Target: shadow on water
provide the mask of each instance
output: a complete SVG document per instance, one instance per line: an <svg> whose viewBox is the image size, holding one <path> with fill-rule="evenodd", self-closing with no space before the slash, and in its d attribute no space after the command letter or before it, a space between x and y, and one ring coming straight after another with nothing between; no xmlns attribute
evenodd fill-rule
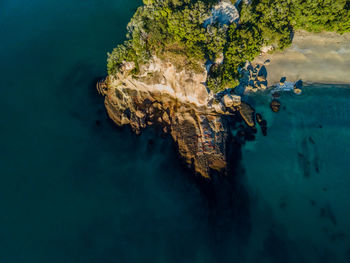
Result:
<svg viewBox="0 0 350 263"><path fill-rule="evenodd" d="M81 151L75 158L71 168L69 182L72 186L76 195L85 201L76 203L75 209L86 206L81 219L78 213L73 215L71 228L63 231L63 236L54 233L53 240L49 241L50 253L63 262L151 262L184 262L184 257L192 262L249 262L245 258L250 245L250 239L258 238L252 231L252 219L251 210L254 202L243 181L245 174L242 164L242 147L246 140L254 140L256 131L251 131L238 121L232 124L232 135L228 142L228 175L213 174L211 181L194 175L183 163L178 155L177 148L170 136L165 136L155 128L146 129L141 136L136 135L127 127L117 127L107 116L103 103L103 98L98 96L95 87L97 73L93 66L85 63L77 63L66 73L55 94L57 101L65 107L60 107L85 133L81 136L77 128L77 140L85 140L81 145ZM276 227L268 227L267 235L262 237L263 241L262 255L255 257L263 262L268 258L270 262L286 262L293 257L292 251L299 246L288 239L285 229ZM299 167L305 176L309 176L312 170L319 171L317 139L310 136L301 141L300 145ZM338 222L330 206L320 207L318 216L333 226ZM328 231L330 240L341 241L345 238L343 233ZM332 262L332 253L324 251L323 262ZM288 210L287 201L281 198L280 206L281 210ZM206 255L208 260L196 260L195 253ZM63 212L70 213L69 204L63 204L69 208ZM88 92L82 92L82 87L88 87ZM316 206L316 201L311 201L311 206ZM57 248L64 252L57 254Z"/></svg>
<svg viewBox="0 0 350 263"><path fill-rule="evenodd" d="M242 179L244 176L244 170L241 164L242 156L241 148L246 139L254 140L254 131L244 126L238 124L239 121L237 117L230 125L231 131L227 145L227 174L221 174L212 170L211 179L206 179L198 175L195 176L185 165L177 153L176 146L173 142L173 159L176 155L177 163L181 164L178 169L181 169L181 174L192 184L199 190L202 202L201 205L207 216L205 222L208 231L207 235L209 246L216 258L221 260L221 262L230 262L231 260L244 259L243 251L248 242L251 230L250 209L250 198L248 192L243 184ZM203 218L199 218L196 220L203 220ZM244 132L244 138L241 137Z"/></svg>
<svg viewBox="0 0 350 263"><path fill-rule="evenodd" d="M149 128L139 136L134 134L129 127L118 127L109 118L104 109L100 110L103 103L103 98L98 96L95 87L95 83L101 77L90 78L88 83L89 91L87 94L81 94L74 89L75 86L84 84L87 75L93 76L93 66L82 63L77 63L66 75L63 80L63 84L67 90L75 96L79 96L81 103L78 108L72 108L69 110L72 117L83 122L88 118L93 120L92 128L95 135L110 140L110 144L103 147L108 147L108 152L115 156L116 160L121 158L120 153L120 147L116 152L116 146L134 149L136 153L140 147L140 143L146 144L142 146L149 156L165 151L167 154L160 164L161 170L168 168L170 160L176 160L171 163L173 171L179 171L182 184L191 184L198 189L202 200L202 209L207 215L206 222L209 233L209 241L212 247L223 253L223 249L227 250L231 243L226 241L237 241L234 243L244 246L249 236L250 228L250 202L248 193L241 181L244 175L244 171L241 165L241 161L242 157L241 150L242 145L246 139L254 140L254 132L243 125L237 126L237 122L241 123L242 120L232 120L231 127L236 133L236 136L231 135L228 141L227 153L228 159L228 173L225 175L213 172L212 180L205 179L197 175L195 176L191 170L186 167L177 151L177 147L170 137L170 136L162 134L161 129L153 128ZM96 158L95 154L88 151L82 158L84 163L93 163ZM83 170L79 163L77 168L86 181L86 175L91 174L91 168L88 164ZM128 142L127 146L122 146L116 141L111 140L112 135L114 137L124 138ZM93 114L94 119L87 115L85 105L95 105ZM174 172L164 176L179 176L178 172ZM198 222L204 218L197 218ZM237 240L230 240L233 236ZM83 181L78 178L77 182ZM66 90L61 92L66 94ZM108 134L104 133L107 129Z"/></svg>
<svg viewBox="0 0 350 263"><path fill-rule="evenodd" d="M214 258L220 257L225 262L237 257L237 253L232 253L232 249L239 252L239 247L245 244L250 232L249 197L240 180L243 174L240 164L242 137L231 138L228 156L229 174L225 176L214 173L212 180L206 180L193 174L183 163L170 136L165 136L158 128L148 128L139 136L133 133L129 127L117 127L108 117L104 108L102 97L98 96L95 87L96 80L93 67L83 63L76 63L65 75L56 93L64 111L89 134L90 142L82 144L83 150L76 158L71 168L70 181L76 191L82 192L88 196L96 196L97 207L92 203L91 211L94 215L78 227L75 242L54 242L54 246L59 246L65 251L62 260L69 258L73 263L83 258L85 262L115 262L115 256L122 262L147 262L156 250L166 254L167 262L181 261L184 257L194 259L195 250L208 250ZM133 245L139 247L139 255L130 256ZM116 197L101 202L105 192ZM171 204L182 212L179 219ZM81 94L81 86L89 87L87 92ZM162 208L161 199L166 200L167 206ZM179 195L181 199L167 200ZM153 195L158 195L161 200L153 199ZM90 251L89 257L83 256L86 251ZM199 237L195 237L196 231L200 231ZM168 244L165 248L159 242ZM169 222L174 217L177 221ZM66 94L71 95L68 101Z"/></svg>
<svg viewBox="0 0 350 263"><path fill-rule="evenodd" d="M298 158L299 166L302 172L304 177L307 178L314 172L317 174L321 173L320 172L320 158L318 152L317 146L312 136L308 136L310 137L304 137L301 143L301 148L299 153L298 151Z"/></svg>
<svg viewBox="0 0 350 263"><path fill-rule="evenodd" d="M337 220L332 209L330 205L326 205L326 206L321 208L320 211L320 217L323 218L328 219L333 225L337 225Z"/></svg>
<svg viewBox="0 0 350 263"><path fill-rule="evenodd" d="M129 127L117 127L107 116L103 103L103 98L98 96L95 87L97 73L92 65L78 63L67 71L55 94L61 110L68 116L67 125L77 125L74 135L81 144L77 155L69 168L69 182L75 195L72 199L80 199L73 205L63 203L62 213L72 213L70 225L58 233L53 233L48 242L48 253L57 256L57 262L182 262L186 259L190 262L292 262L288 259L301 259L291 252L301 248L289 239L286 230L282 227L270 227L273 217L268 222L261 220L262 225L268 224L266 233L260 235L253 232L254 221L251 212L255 203L244 182L245 172L242 163L242 147L247 140L254 140L256 131L243 126L240 120L232 120L228 151L228 172L225 176L214 172L211 181L195 175L184 165L170 136L165 136L155 128L148 128L139 136L134 134ZM299 144L300 155L297 163L304 175L309 175L314 170L318 173L320 166L317 138L307 135ZM310 204L317 209L319 218L333 227L339 225L338 220L330 206L317 207L318 202L312 200ZM262 240L261 254L254 255L254 261L246 259L255 237ZM332 242L341 242L347 237L340 231L326 230L324 231ZM285 211L289 209L289 200L281 199L279 203L280 210ZM320 262L332 262L332 253L326 250ZM195 254L202 254L206 260L197 259ZM86 207L79 219L80 206ZM81 87L88 88L83 93Z"/></svg>
<svg viewBox="0 0 350 263"><path fill-rule="evenodd" d="M231 125L236 135L230 136L227 149L228 163L227 174L212 173L212 179L208 180L198 175L194 175L192 170L187 167L179 155L176 144L169 135L164 135L161 130L155 127L148 128L139 136L134 134L129 127L120 128L109 122L113 127L116 136L130 137L130 148L137 150L141 147L145 155L138 153L148 164L152 156L163 155L158 162L159 167L155 172L161 171L161 174L153 174L155 180L164 188L181 194L184 202L191 203L199 197L198 203L189 206L190 210L186 210L185 218L192 218L190 224L187 221L188 237L181 239L175 238L177 244L172 248L180 255L167 255L167 262L175 262L191 256L201 245L201 253L209 253L213 259L223 262L229 262L244 258L244 249L247 245L251 230L250 209L250 200L249 195L242 182L244 171L241 164L242 157L241 148L244 141L236 130L238 125ZM200 238L194 236L193 229L201 229ZM138 227L150 227L144 222L137 221ZM163 221L159 222L168 229L172 227L169 223ZM161 242L175 242L168 238ZM168 211L156 211L162 215ZM118 249L123 248L122 244L118 244ZM245 134L248 132L244 126ZM171 237L175 233L169 233ZM243 127L239 125L239 130ZM152 224L154 219L150 219ZM182 223L177 221L177 225ZM186 245L186 249L181 247ZM206 260L210 259L209 255Z"/></svg>
<svg viewBox="0 0 350 263"><path fill-rule="evenodd" d="M49 246L58 247L64 252L59 256L72 262L182 262L186 259L190 262L232 262L241 258L250 233L250 202L248 194L241 181L243 174L241 164L241 142L233 137L229 142L229 175L214 174L210 181L195 175L186 167L178 154L176 146L170 136L164 136L161 131L153 127L145 129L141 135L135 135L129 127L118 127L107 119L101 119L100 130L96 133L96 137L110 142L95 146L77 159L74 169L74 175L71 179L75 188L80 191L90 191L89 195L93 197L111 193L108 187L100 187L101 181L106 181L115 192L116 199L108 197L103 203L98 197L98 209L94 208L94 201L90 199L92 217L82 221L71 240L55 240ZM109 161L104 160L105 169L103 177L99 179L101 170L99 159L91 150L95 150L100 154L105 151ZM123 138L124 144L116 138ZM198 253L202 255L202 260L198 257Z"/></svg>
<svg viewBox="0 0 350 263"><path fill-rule="evenodd" d="M286 237L281 237L281 229L279 229L271 228L267 237L264 242L263 247L264 245L264 257L267 258L271 259L272 262L287 262L290 258L289 253L289 249L287 249L291 246L285 238Z"/></svg>
<svg viewBox="0 0 350 263"><path fill-rule="evenodd" d="M73 65L65 74L62 78L60 85L58 85L56 92L58 96L68 100L68 98L74 97L81 103L77 105L73 102L70 104L76 105L78 109L82 112L88 110L87 106L95 105L99 109L101 105L100 102L104 100L101 96L97 96L96 84L99 79L105 76L97 76L98 69L91 64L81 61ZM88 87L87 92L85 88L83 93L82 91L82 87ZM66 95L69 94L69 96Z"/></svg>

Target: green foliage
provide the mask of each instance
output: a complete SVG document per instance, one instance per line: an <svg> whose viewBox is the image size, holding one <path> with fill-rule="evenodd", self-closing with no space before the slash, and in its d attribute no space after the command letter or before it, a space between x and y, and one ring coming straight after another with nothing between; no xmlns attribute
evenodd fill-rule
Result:
<svg viewBox="0 0 350 263"><path fill-rule="evenodd" d="M210 6L209 2L184 0L144 0L145 6L139 8L132 19L128 26L128 36L129 40L128 45L123 45L113 50L108 59L108 72L117 72L120 66L122 61L132 59L136 65L144 63L153 55L169 59L179 67L184 67L196 70L200 70L208 52L214 57L216 52L222 50L224 44L221 38L225 36L221 31L219 37L213 36L213 31L207 30L203 26L204 20L208 15L210 10ZM217 44L206 45L212 43L213 39L218 40ZM133 50L126 52L125 47Z"/></svg>
<svg viewBox="0 0 350 263"><path fill-rule="evenodd" d="M214 64L210 69L207 80L207 87L215 93L219 92L226 88L232 88L236 87L239 83L238 78L230 78L230 80L224 79L226 67L225 68L223 64ZM234 69L238 77L238 71L235 70L237 69Z"/></svg>
<svg viewBox="0 0 350 263"><path fill-rule="evenodd" d="M223 54L225 45L226 45L227 39L227 26L221 26L218 24L213 24L215 25L210 25L206 28L207 32L206 36L207 36L205 45L206 53L207 57L212 60L215 60L216 57L222 54Z"/></svg>
<svg viewBox="0 0 350 263"><path fill-rule="evenodd" d="M131 48L131 42L127 40L124 44L120 45L113 49L112 53L108 53L107 66L107 70L109 75L115 75L120 67L124 61L134 61L136 57L136 55L133 48Z"/></svg>
<svg viewBox="0 0 350 263"><path fill-rule="evenodd" d="M206 12L205 6L202 2L198 2L191 6L187 6L180 11L170 12L168 13L167 22L167 32L170 39L170 45L176 43L186 48L188 55L199 59L203 59L205 55L204 50L205 45L207 37L205 29L203 26L204 20L203 16Z"/></svg>
<svg viewBox="0 0 350 263"><path fill-rule="evenodd" d="M288 1L272 0L261 0L259 1L255 1L250 5L243 4L241 7L241 14L240 23L237 28L233 25L230 26L228 33L228 39L225 53L224 68L223 73L222 90L226 86L232 87L235 83L234 81L240 78L240 75L238 69L244 65L246 61L251 61L259 54L261 49L263 46L272 45L276 49L282 49L291 44L292 28L288 19L289 9Z"/></svg>
<svg viewBox="0 0 350 263"><path fill-rule="evenodd" d="M240 15L240 23L238 27L231 26L228 32L228 38L225 55L223 75L222 88L236 80L240 77L238 70L247 61L253 60L259 53L262 47L271 45L276 50L282 50L291 44L294 30L301 29L313 32L330 31L334 31L340 33L350 32L350 0L344 0L253 0L251 5L242 4Z"/></svg>
<svg viewBox="0 0 350 263"><path fill-rule="evenodd" d="M233 25L228 32L228 44L226 49L225 56L223 74L223 80L222 84L230 86L237 83L233 82L238 79L239 79L240 75L238 69L243 66L246 61L250 61L254 59L259 53L262 45L263 40L257 29L248 25L243 25L236 30Z"/></svg>
<svg viewBox="0 0 350 263"><path fill-rule="evenodd" d="M309 0L294 0L291 10L291 21L293 25L297 29L302 29L307 30L313 32L330 31L334 31L340 33L350 32L350 0L325 0L321 1Z"/></svg>
<svg viewBox="0 0 350 263"><path fill-rule="evenodd" d="M193 70L197 72L203 70L203 65L206 59L214 60L220 55L224 54L224 61L222 65L216 65L210 72L207 82L208 87L215 92L237 85L240 74L239 70L247 61L251 61L258 55L263 46L271 46L276 50L281 50L288 47L291 43L294 30L302 29L314 32L327 31L335 31L339 33L350 32L350 0L253 0L250 5L240 4L240 21L238 25L233 24L228 27L217 24L210 25L205 28L202 24L210 15L212 5L218 2L218 0L143 0L144 5L138 9L128 26L128 41L114 49L108 56L108 74L116 74L124 61L134 61L137 69L139 65L145 63L154 55L171 62L180 69L184 68Z"/></svg>

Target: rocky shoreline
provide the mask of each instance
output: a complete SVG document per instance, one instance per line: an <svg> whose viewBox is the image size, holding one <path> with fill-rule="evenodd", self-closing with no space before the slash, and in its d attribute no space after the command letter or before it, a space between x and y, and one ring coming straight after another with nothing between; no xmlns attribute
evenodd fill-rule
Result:
<svg viewBox="0 0 350 263"><path fill-rule="evenodd" d="M206 78L206 70L199 74L183 71L176 71L175 67L169 63L155 59L152 63L144 67L137 76L130 73L132 67L127 67L115 77L109 76L104 80L97 83L97 89L105 98L105 106L109 116L118 126L129 125L135 133L139 134L146 126L160 126L164 133L170 134L178 147L178 151L186 164L203 177L210 178L211 172L216 171L225 174L227 166L227 145L232 132L230 132L230 122L235 121L241 122L246 127L255 128L255 120L254 109L246 103L242 102L240 96L235 95L230 90L214 95L205 88L203 82Z"/></svg>
<svg viewBox="0 0 350 263"><path fill-rule="evenodd" d="M232 140L233 133L237 132L240 137L245 137L244 129L233 131L232 127L243 126L256 133L256 122L260 127L263 135L267 135L267 123L260 114L255 115L255 110L242 100L245 94L258 91L263 91L277 83L277 89L272 91L272 99L270 105L272 112L279 112L281 105L279 99L280 91L289 90L297 94L301 93L300 89L293 84L299 78L291 77L291 83L280 77L290 76L283 71L283 67L288 67L291 58L286 55L286 61L279 71L274 72L275 64L279 65L278 55L265 54L259 57L252 64L248 63L242 71L243 76L240 84L235 90L231 89L215 94L207 89L205 85L207 77L207 72L203 65L202 71L195 73L184 69L180 70L169 62L161 60L155 57L146 65L142 66L137 74L133 73L135 65L126 62L115 76L109 76L105 79L97 83L97 89L105 98L105 107L110 118L119 126L129 125L135 133L140 134L145 127L152 126L159 126L165 134L170 134L177 146L179 154L187 165L197 173L206 178L210 178L213 170L223 174L227 173L228 155L228 142ZM346 41L336 43L338 46L346 45ZM297 34L296 41L300 46L300 40ZM295 52L295 42L291 48ZM347 40L347 35L341 38ZM307 33L304 37L309 38Z"/></svg>

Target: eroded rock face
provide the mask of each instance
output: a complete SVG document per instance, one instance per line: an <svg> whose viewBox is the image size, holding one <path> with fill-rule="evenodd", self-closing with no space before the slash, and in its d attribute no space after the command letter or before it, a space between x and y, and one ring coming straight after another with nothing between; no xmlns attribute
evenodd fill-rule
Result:
<svg viewBox="0 0 350 263"><path fill-rule="evenodd" d="M118 125L130 125L134 132L140 133L142 129L149 125L160 125L164 132L169 133L177 144L179 153L187 164L204 177L210 177L210 170L225 171L227 159L226 153L227 139L229 135L227 121L226 119L240 112L241 104L237 97L229 95L226 99L218 98L208 92L204 84L206 77L205 69L202 73L196 74L184 71L179 72L170 64L155 59L152 63L142 68L140 74L136 76L123 71L114 77L109 76L103 81L98 83L98 89L105 97L105 104L109 117ZM229 102L226 106L222 101Z"/></svg>
<svg viewBox="0 0 350 263"><path fill-rule="evenodd" d="M206 20L204 24L204 26L218 22L218 23L226 25L232 24L234 22L238 22L239 18L239 13L235 5L229 0L221 0L218 4L213 7L211 17Z"/></svg>
<svg viewBox="0 0 350 263"><path fill-rule="evenodd" d="M224 106L228 108L233 107L239 106L241 103L241 97L236 95L226 94L222 97L222 102Z"/></svg>

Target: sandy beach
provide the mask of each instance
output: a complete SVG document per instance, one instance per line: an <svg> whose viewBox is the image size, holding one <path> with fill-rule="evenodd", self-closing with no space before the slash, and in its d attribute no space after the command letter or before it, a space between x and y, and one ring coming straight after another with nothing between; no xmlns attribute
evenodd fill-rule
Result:
<svg viewBox="0 0 350 263"><path fill-rule="evenodd" d="M277 52L273 54L264 54L255 59L253 63L264 63L268 58L271 62L266 66L268 74L267 78L269 86L276 84L282 77L286 77L288 81L296 81L301 79L305 82L332 84L350 84L350 34L341 35L334 33L310 33L303 31L299 31L295 33L292 46L282 52Z"/></svg>

